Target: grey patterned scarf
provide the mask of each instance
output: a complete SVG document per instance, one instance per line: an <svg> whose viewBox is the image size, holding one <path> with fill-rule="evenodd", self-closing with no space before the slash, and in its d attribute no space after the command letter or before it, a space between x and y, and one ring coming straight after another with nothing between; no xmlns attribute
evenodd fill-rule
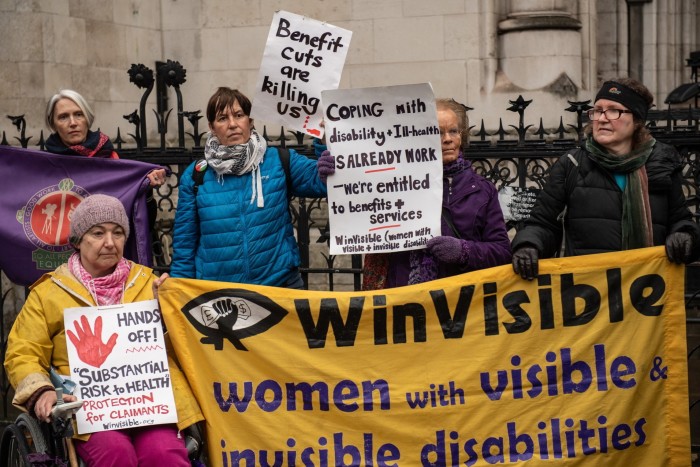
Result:
<svg viewBox="0 0 700 467"><path fill-rule="evenodd" d="M210 133L206 141L204 153L207 164L216 172L218 181L223 184L223 175L229 174L240 176L252 171L252 190L251 205L256 198L258 207L264 207L264 200L259 165L262 164L267 147L266 142L253 128L249 141L245 143L231 146L223 146L214 134Z"/></svg>

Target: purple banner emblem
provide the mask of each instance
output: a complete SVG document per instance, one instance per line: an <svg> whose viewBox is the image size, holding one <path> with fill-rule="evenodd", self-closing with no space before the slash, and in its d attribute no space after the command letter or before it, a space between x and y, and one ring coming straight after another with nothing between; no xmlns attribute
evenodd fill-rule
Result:
<svg viewBox="0 0 700 467"><path fill-rule="evenodd" d="M96 159L79 156L63 156L35 150L0 146L0 182L3 188L0 206L0 267L12 282L25 286L30 285L46 272L51 271L67 260L73 250L68 240L71 213L84 198L92 194L99 193L115 196L121 200L130 219L132 233L126 244L124 253L125 257L141 264L152 265L151 238L146 206L146 194L150 189L146 174L159 166L142 162L120 159Z"/></svg>

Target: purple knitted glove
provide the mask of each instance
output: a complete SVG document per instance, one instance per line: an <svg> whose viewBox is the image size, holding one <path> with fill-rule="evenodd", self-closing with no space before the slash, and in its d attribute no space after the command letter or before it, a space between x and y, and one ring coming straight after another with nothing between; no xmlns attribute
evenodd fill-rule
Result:
<svg viewBox="0 0 700 467"><path fill-rule="evenodd" d="M469 255L469 251L468 242L460 239L449 236L438 236L429 240L426 245L426 249L441 262L453 264L464 264L468 261Z"/></svg>
<svg viewBox="0 0 700 467"><path fill-rule="evenodd" d="M335 173L335 159L328 150L324 150L317 161L317 165L319 177L323 183L327 183L327 177Z"/></svg>

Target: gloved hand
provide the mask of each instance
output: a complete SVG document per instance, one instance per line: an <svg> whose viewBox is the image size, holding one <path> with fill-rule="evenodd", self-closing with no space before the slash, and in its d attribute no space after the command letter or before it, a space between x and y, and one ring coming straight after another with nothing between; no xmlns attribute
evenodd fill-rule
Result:
<svg viewBox="0 0 700 467"><path fill-rule="evenodd" d="M325 149L317 161L317 165L319 177L325 184L327 181L327 177L335 173L335 158L329 153L331 152Z"/></svg>
<svg viewBox="0 0 700 467"><path fill-rule="evenodd" d="M667 236L665 246L667 256L670 261L679 264L689 262L693 248L693 239L692 235L686 232L676 232Z"/></svg>
<svg viewBox="0 0 700 467"><path fill-rule="evenodd" d="M512 263L514 272L526 280L533 280L538 274L538 251L536 248L529 246L519 247L513 254Z"/></svg>
<svg viewBox="0 0 700 467"><path fill-rule="evenodd" d="M426 245L426 250L440 261L444 263L455 264L463 264L467 262L469 255L468 243L466 241L450 236L437 236L429 240Z"/></svg>

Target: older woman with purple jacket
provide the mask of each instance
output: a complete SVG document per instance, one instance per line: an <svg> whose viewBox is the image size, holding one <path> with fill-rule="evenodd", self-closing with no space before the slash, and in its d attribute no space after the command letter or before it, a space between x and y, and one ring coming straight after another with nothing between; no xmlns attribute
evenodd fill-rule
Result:
<svg viewBox="0 0 700 467"><path fill-rule="evenodd" d="M465 107L451 99L437 99L437 114L442 144L443 173L442 234L429 240L425 249L382 254L365 255L363 275L363 289L370 290L416 284L480 269L506 264L511 261L511 248L496 189L493 184L474 172L469 161L465 159L461 150L463 137L468 138L468 123Z"/></svg>

